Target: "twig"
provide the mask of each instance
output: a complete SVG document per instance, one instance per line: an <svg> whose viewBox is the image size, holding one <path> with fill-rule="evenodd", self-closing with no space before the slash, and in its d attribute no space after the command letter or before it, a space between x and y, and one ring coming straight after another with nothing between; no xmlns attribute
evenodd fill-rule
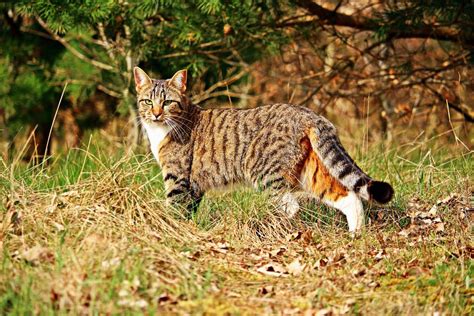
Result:
<svg viewBox="0 0 474 316"><path fill-rule="evenodd" d="M43 162L42 160L43 166L45 161L46 155L48 151L50 141L54 125L54 124L56 120L59 109L60 106L65 92L68 85L68 84L67 80L66 83L63 89L57 106L49 132L45 148L44 153L45 151L45 155L43 157Z"/></svg>
<svg viewBox="0 0 474 316"><path fill-rule="evenodd" d="M426 85L426 89L427 87L440 101L444 102L448 102L449 106L456 111L464 116L465 120L470 123L474 123L474 110L470 109L468 105L461 103L463 102L456 103L455 101L451 102L450 102L441 94L430 86Z"/></svg>
<svg viewBox="0 0 474 316"><path fill-rule="evenodd" d="M101 39L101 45L106 48L107 53L112 61L117 61L117 60L110 44L105 34L105 30L102 22L100 22L99 21L98 26L99 35Z"/></svg>
<svg viewBox="0 0 474 316"><path fill-rule="evenodd" d="M52 37L52 38L60 43L74 55L78 58L89 63L98 68L109 71L113 72L117 72L117 70L113 67L109 65L103 63L90 58L86 56L75 48L70 44L65 39L51 31L45 22L39 17L36 18L38 22Z"/></svg>
<svg viewBox="0 0 474 316"><path fill-rule="evenodd" d="M459 138L456 133L453 125L451 119L451 117L449 109L449 103L447 99L446 100L446 105L448 117L449 125L450 123L451 131L452 131L455 138L456 144L461 143L469 152L470 150L466 144L460 139Z"/></svg>
<svg viewBox="0 0 474 316"><path fill-rule="evenodd" d="M115 98L119 98L117 99L123 98L123 95L120 93L110 89L105 86L101 84L98 84L97 87L97 89Z"/></svg>
<svg viewBox="0 0 474 316"><path fill-rule="evenodd" d="M242 77L248 73L246 69L242 70L236 74L224 80L220 81L213 85L203 92L193 97L192 100L194 103L198 104L202 102L215 96L214 91L219 88L223 87L227 87L229 85L242 78ZM228 94L221 94L224 95L231 95L230 91Z"/></svg>

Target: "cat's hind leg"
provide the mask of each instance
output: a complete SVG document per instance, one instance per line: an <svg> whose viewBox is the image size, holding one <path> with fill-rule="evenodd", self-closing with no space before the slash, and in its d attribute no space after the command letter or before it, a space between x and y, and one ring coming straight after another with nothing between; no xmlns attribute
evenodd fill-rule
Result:
<svg viewBox="0 0 474 316"><path fill-rule="evenodd" d="M287 214L289 218L293 218L298 212L300 208L300 206L297 197L291 192L285 192L278 201L280 204L279 206L280 210Z"/></svg>
<svg viewBox="0 0 474 316"><path fill-rule="evenodd" d="M352 232L360 231L364 224L364 214L363 205L361 199L357 196L355 192L351 191L345 196L341 197L335 201L327 199L323 199L323 203L331 207L335 208L339 210L346 216L348 224L349 231Z"/></svg>
<svg viewBox="0 0 474 316"><path fill-rule="evenodd" d="M326 167L319 158L314 151L311 151L305 161L300 176L300 180L305 191L312 193L318 200L331 207L338 209L346 216L348 223L349 231L354 232L361 229L364 223L364 215L362 202L358 195L354 192L349 190L330 174Z"/></svg>
<svg viewBox="0 0 474 316"><path fill-rule="evenodd" d="M282 197L282 205L285 205L285 201L287 206L284 212L292 219L300 211L306 209L314 203L320 203L319 199L314 196L314 195L299 188L299 190L292 190L294 191L284 193Z"/></svg>
<svg viewBox="0 0 474 316"><path fill-rule="evenodd" d="M263 188L270 191L271 199L276 206L281 211L286 214L291 218L295 216L298 212L300 208L299 204L298 199L295 192L292 192L293 187L284 177L279 175L274 175L276 176L267 177L266 181L263 182ZM256 186L259 187L259 186L256 182Z"/></svg>

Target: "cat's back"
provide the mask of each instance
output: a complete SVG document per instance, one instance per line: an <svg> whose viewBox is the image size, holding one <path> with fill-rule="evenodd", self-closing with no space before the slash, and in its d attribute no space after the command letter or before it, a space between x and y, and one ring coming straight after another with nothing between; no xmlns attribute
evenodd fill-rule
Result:
<svg viewBox="0 0 474 316"><path fill-rule="evenodd" d="M306 125L316 119L320 118L316 113L305 107L281 103L279 103L248 109L222 108L202 110L200 114L198 132L213 132L218 134L230 128L231 132L239 134L239 131L252 134L266 128L273 128L284 127L282 124L296 123L295 126L299 126ZM207 134L206 137L212 136Z"/></svg>

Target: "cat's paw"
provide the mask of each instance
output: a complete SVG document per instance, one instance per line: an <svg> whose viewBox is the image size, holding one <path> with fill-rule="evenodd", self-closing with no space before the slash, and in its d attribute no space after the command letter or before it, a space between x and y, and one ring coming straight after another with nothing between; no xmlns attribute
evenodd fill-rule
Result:
<svg viewBox="0 0 474 316"><path fill-rule="evenodd" d="M283 212L286 213L289 218L293 218L298 212L300 207L298 202L296 198L290 193L285 193L282 197L280 201L280 207Z"/></svg>

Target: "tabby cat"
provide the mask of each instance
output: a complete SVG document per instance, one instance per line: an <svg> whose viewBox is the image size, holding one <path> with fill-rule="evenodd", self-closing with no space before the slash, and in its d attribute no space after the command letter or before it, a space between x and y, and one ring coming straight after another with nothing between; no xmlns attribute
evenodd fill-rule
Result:
<svg viewBox="0 0 474 316"><path fill-rule="evenodd" d="M141 69L135 66L134 70L139 116L149 138L152 153L161 167L166 190L167 204L184 206L191 212L196 209L203 195L207 190L235 183L248 183L257 188L268 188L279 202L283 210L292 216L298 211L300 196L308 193L326 205L336 208L346 215L350 232L360 230L364 222L362 199L384 203L390 202L394 192L390 184L372 179L358 167L341 145L334 126L326 119L304 107L285 104L274 104L251 109L203 109L191 103L186 94L187 70L180 70L169 80L153 80Z"/></svg>

